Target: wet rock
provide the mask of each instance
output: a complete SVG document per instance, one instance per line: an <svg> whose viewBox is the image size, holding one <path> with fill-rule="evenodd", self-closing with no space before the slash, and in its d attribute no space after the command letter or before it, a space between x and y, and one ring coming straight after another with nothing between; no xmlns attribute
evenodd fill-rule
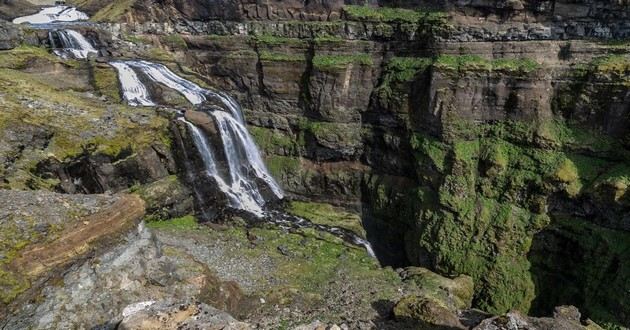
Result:
<svg viewBox="0 0 630 330"><path fill-rule="evenodd" d="M127 306L122 313L123 318L117 329L124 330L158 330L162 329L166 330L185 329L207 329L240 330L253 329L247 323L239 322L230 315L217 309L202 303L180 303L169 301L160 301L158 302L148 301Z"/></svg>

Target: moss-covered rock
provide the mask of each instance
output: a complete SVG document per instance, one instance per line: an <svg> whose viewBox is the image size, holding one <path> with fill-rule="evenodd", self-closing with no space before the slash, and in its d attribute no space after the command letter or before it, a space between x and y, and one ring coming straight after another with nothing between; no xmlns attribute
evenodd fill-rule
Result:
<svg viewBox="0 0 630 330"><path fill-rule="evenodd" d="M411 282L418 286L420 291L418 295L428 297L439 301L451 310L462 310L471 308L474 291L474 286L473 279L469 276L461 275L452 279L441 276L424 268L418 267L408 267L403 271L402 276L405 281Z"/></svg>
<svg viewBox="0 0 630 330"><path fill-rule="evenodd" d="M361 218L358 214L349 212L339 208L336 208L329 204L309 202L294 201L289 204L288 211L292 214L302 217L311 221L316 224L342 228L350 230L361 237L365 237L365 231L363 227Z"/></svg>
<svg viewBox="0 0 630 330"><path fill-rule="evenodd" d="M396 319L403 320L412 320L417 322L428 328L435 329L466 329L461 323L455 311L448 308L439 301L434 299L422 296L407 296L396 303L393 312Z"/></svg>

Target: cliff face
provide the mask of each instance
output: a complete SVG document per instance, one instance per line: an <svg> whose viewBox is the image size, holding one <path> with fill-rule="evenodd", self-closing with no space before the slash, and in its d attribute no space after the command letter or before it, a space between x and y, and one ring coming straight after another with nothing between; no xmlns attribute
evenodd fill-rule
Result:
<svg viewBox="0 0 630 330"><path fill-rule="evenodd" d="M286 21L286 14L250 16L241 12L230 18L244 22L215 21L197 22L181 21L176 25L128 24L109 26L115 37L138 33L145 43L170 51L172 59L195 71L209 85L231 93L244 105L247 120L273 174L295 198L330 202L361 210L367 231L385 263L424 265L448 275L467 274L475 279L475 306L494 312L504 312L514 308L541 314L562 303L575 303L597 319L628 324L627 279L628 209L627 199L628 97L628 44L603 40L627 36L628 5L624 3L499 2L451 3L438 7L430 3L408 2L399 5L415 8L420 5L441 9L444 13L347 7L323 3L344 19L329 15L326 22ZM275 7L275 13L291 11L295 3ZM160 35L170 31L181 32L177 38ZM578 239L581 235L600 237L592 240ZM597 36L603 41L582 39Z"/></svg>
<svg viewBox="0 0 630 330"><path fill-rule="evenodd" d="M618 40L629 36L627 1L517 1L456 2L384 1L379 4L422 9L426 11L357 7L338 1L165 1L156 6L143 1L115 1L105 5L89 1L77 4L94 14L94 21L117 23L98 25L110 33L97 33L100 40L115 56L152 58L166 63L236 97L243 106L250 130L264 154L269 169L293 198L328 203L361 211L367 233L384 265L420 265L450 276L469 275L474 279L474 307L499 314L513 309L538 314L548 314L556 304L576 304L587 315L603 323L629 325L630 227L627 189L629 184L628 160L630 107L628 42ZM88 150L47 162L40 151L56 146L44 124L27 130L38 148L23 148L9 140L5 159L29 161L32 149L39 165L30 171L37 178L52 179L55 190L115 191L164 178L176 171L168 147L172 147L182 169L182 149L193 150L181 126L171 125L175 144L162 143L160 136L143 136L143 128L151 127L160 133L169 132L163 122L146 113L143 118L121 111L145 143L129 144L134 152ZM7 168L3 174L5 185L23 186L33 182ZM89 178L98 178L98 184L85 184ZM154 91L167 101L171 96ZM80 69L61 67L65 72Z"/></svg>

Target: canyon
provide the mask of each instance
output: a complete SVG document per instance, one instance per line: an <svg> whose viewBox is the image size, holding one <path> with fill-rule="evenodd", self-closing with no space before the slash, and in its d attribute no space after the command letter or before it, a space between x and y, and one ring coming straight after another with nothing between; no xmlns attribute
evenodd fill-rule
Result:
<svg viewBox="0 0 630 330"><path fill-rule="evenodd" d="M46 328L145 329L142 322L154 322L153 327L252 328L449 329L624 329L630 326L630 218L629 214L630 73L630 4L625 0L353 1L118 0L109 2L75 0L68 3L82 21L50 26L9 23L16 18L38 13L40 4L12 1L0 2L0 43L0 236L0 325L3 329ZM247 190L232 186L228 183L245 182Z"/></svg>

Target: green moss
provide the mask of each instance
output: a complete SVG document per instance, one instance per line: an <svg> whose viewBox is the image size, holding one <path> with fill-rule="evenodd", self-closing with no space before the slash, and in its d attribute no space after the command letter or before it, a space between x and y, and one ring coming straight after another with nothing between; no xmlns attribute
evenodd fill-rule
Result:
<svg viewBox="0 0 630 330"><path fill-rule="evenodd" d="M187 44L185 39L181 36L177 34L170 34L168 35L164 35L159 38L161 43L164 44L171 49L179 50L183 50L187 49Z"/></svg>
<svg viewBox="0 0 630 330"><path fill-rule="evenodd" d="M355 213L351 213L341 209L336 208L329 204L294 201L290 203L288 210L290 213L309 220L317 224L344 228L352 231L358 235L365 237L365 231L362 225L362 221L359 215Z"/></svg>
<svg viewBox="0 0 630 330"><path fill-rule="evenodd" d="M345 68L351 64L358 64L364 66L372 66L373 62L372 57L368 54L356 54L352 55L316 55L313 59L313 66L318 69L324 71L331 71L340 70Z"/></svg>
<svg viewBox="0 0 630 330"><path fill-rule="evenodd" d="M627 75L630 71L630 57L626 55L610 55L595 59L591 64L598 72L603 73L623 75Z"/></svg>
<svg viewBox="0 0 630 330"><path fill-rule="evenodd" d="M54 63L61 62L59 58L48 52L46 48L22 45L14 49L7 51L0 51L0 68L20 70L27 68L29 61L33 59L42 59Z"/></svg>
<svg viewBox="0 0 630 330"><path fill-rule="evenodd" d="M300 158L296 157L292 157L273 155L269 155L271 156L266 157L266 164L269 170L274 177L279 178L286 176L286 175L293 176L297 175L300 171L301 167L301 163Z"/></svg>
<svg viewBox="0 0 630 330"><path fill-rule="evenodd" d="M135 0L114 0L100 9L92 16L90 20L94 22L116 22L121 20L122 16L132 10L132 6L135 2ZM85 3L89 3L94 0L78 0L75 2Z"/></svg>
<svg viewBox="0 0 630 330"><path fill-rule="evenodd" d="M542 233L538 247L532 254L533 269L536 276L536 286L540 288L539 309L565 304L576 304L582 313L599 324L605 324L612 329L616 328L621 329L624 322L623 315L628 315L630 308L627 304L630 283L626 280L630 275L630 261L627 257L630 250L630 236L627 232L608 229L586 220L564 215L557 215L549 228ZM571 260L570 267L563 267L561 272L555 271L558 264L566 264L567 260ZM569 278L572 284L568 286L564 285ZM550 254L548 248L556 253ZM570 250L565 248L571 246Z"/></svg>
<svg viewBox="0 0 630 330"><path fill-rule="evenodd" d="M440 55L435 62L435 67L439 69L457 71L497 71L526 74L538 70L540 66L538 63L533 60L524 58L518 59L501 59L489 60L476 55L461 55L457 56L451 55Z"/></svg>
<svg viewBox="0 0 630 330"><path fill-rule="evenodd" d="M147 223L147 227L152 229L167 230L173 230L184 231L197 230L199 227L197 220L194 216L190 215L179 218L171 219L168 220L150 221Z"/></svg>
<svg viewBox="0 0 630 330"><path fill-rule="evenodd" d="M119 103L122 99L120 92L120 88L117 73L113 68L109 67L96 67L93 72L94 76L94 87L97 92L108 97L112 100Z"/></svg>
<svg viewBox="0 0 630 330"><path fill-rule="evenodd" d="M299 141L283 132L278 130L265 128L256 126L249 126L249 130L257 145L263 150L265 154L270 154L274 153L277 154L282 153L287 154L298 155L301 148Z"/></svg>
<svg viewBox="0 0 630 330"><path fill-rule="evenodd" d="M411 141L411 145L414 150L418 152L417 156L422 157L428 157L431 161L432 165L436 167L439 171L443 171L446 167L446 163L449 151L450 148L447 145L432 137L426 136L422 134L413 134Z"/></svg>

